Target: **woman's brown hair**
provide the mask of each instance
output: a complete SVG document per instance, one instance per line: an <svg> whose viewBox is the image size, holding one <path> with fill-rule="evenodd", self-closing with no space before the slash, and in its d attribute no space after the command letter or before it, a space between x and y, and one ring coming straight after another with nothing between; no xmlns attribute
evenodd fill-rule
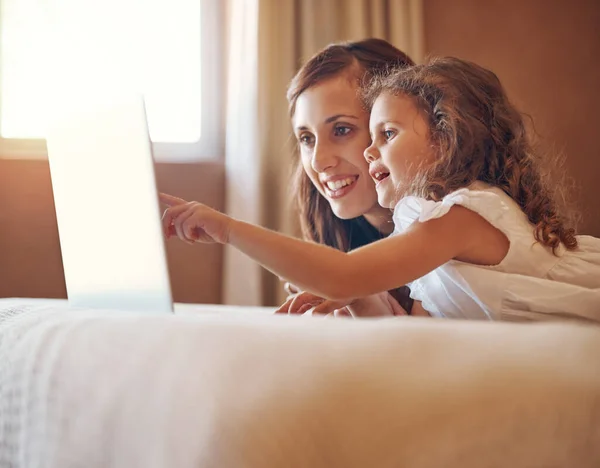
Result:
<svg viewBox="0 0 600 468"><path fill-rule="evenodd" d="M364 95L368 106L382 93L412 97L429 122L431 143L436 151L436 161L416 178L408 192L437 201L449 193L477 181L481 181L500 188L518 203L534 227L535 239L555 252L562 242L567 249L577 248L575 232L557 205L563 187L559 184L551 185L539 151L535 150L521 115L509 100L498 78L493 72L473 63L455 58L436 58L425 64L384 74L371 81Z"/></svg>
<svg viewBox="0 0 600 468"><path fill-rule="evenodd" d="M381 73L392 67L404 67L413 65L412 59L385 40L371 38L366 40L333 44L326 47L315 55L300 69L292 80L287 93L290 115L294 115L297 98L306 90L324 81L338 76L344 73L353 72L363 83L374 75ZM301 229L304 238L345 251L356 248L383 237L381 233L367 222L363 216L353 219L344 220L335 216L328 201L320 194L305 172L298 157L295 161L294 179L296 202L299 212Z"/></svg>

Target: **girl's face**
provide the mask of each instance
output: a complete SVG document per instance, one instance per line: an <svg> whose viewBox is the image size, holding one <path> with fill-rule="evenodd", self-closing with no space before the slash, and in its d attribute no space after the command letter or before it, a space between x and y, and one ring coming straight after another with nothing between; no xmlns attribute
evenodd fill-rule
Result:
<svg viewBox="0 0 600 468"><path fill-rule="evenodd" d="M403 95L395 96L388 93L383 93L375 100L370 117L370 130L373 142L364 152L365 158L369 164L369 172L376 185L377 196L380 205L392 209L410 186L419 169L433 162L434 152L429 141L429 127L421 113L410 98Z"/></svg>
<svg viewBox="0 0 600 468"><path fill-rule="evenodd" d="M298 97L292 123L300 149L301 161L305 171L317 189L327 200L336 216L343 219L349 219L364 215L369 219L369 215L383 215L389 220L389 215L378 205L375 184L368 171L368 164L364 158L363 152L371 142L368 128L369 116L364 109L358 96L358 83L347 76L342 75L322 82L306 90Z"/></svg>

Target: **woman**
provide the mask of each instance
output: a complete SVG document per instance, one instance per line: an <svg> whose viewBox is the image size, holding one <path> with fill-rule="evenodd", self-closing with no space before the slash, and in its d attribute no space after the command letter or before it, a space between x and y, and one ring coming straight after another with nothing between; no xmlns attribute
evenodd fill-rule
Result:
<svg viewBox="0 0 600 468"><path fill-rule="evenodd" d="M296 202L299 209L301 230L304 238L346 251L365 245L390 234L393 228L390 210L379 206L374 185L362 152L370 145L369 116L363 105L358 93L361 80L366 80L390 66L409 66L414 64L408 56L384 40L378 39L367 39L362 41L334 44L330 45L315 55L301 68L293 79L288 90L289 109L299 154L294 175ZM407 287L391 291L387 297L371 297L358 301L348 313L363 315L383 310L399 314L410 311L412 305ZM299 291L292 285L286 284L286 290L292 294L278 312L303 312L318 303L316 310L330 311L330 305L323 303L313 296Z"/></svg>
<svg viewBox="0 0 600 468"><path fill-rule="evenodd" d="M288 90L289 109L295 136L299 146L299 156L296 161L295 186L303 238L347 251L390 235L393 229L392 214L389 209L379 206L374 184L368 172L368 165L363 154L371 142L369 131L369 116L359 96L360 83L391 66L400 67L413 65L412 59L383 39L367 39L362 41L332 44L315 55L301 68L293 79ZM410 313L412 305L408 288L404 287L384 294L362 298L342 312L354 315L385 315ZM300 292L291 284L285 288L292 294L278 312L285 313L301 313L313 307L315 312L332 312L334 304L307 293Z"/></svg>

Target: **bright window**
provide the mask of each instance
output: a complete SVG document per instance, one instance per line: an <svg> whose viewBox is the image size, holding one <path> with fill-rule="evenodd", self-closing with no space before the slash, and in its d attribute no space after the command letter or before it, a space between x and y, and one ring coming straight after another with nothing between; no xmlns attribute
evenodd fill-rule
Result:
<svg viewBox="0 0 600 468"><path fill-rule="evenodd" d="M214 50L219 41L214 24L219 0L0 0L2 9L0 27L1 38L0 59L0 135L5 146L13 148L32 146L31 140L44 138L45 127L53 112L52 98L72 89L76 91L125 87L143 93L145 98L151 139L159 149L157 157L164 160L193 159L219 156L205 152L218 152L218 91L219 56ZM208 40L212 43L210 48L204 42Z"/></svg>

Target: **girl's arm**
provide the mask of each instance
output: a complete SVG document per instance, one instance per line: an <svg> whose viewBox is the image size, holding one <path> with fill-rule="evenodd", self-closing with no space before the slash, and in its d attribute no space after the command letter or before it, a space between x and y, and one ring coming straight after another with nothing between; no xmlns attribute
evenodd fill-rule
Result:
<svg viewBox="0 0 600 468"><path fill-rule="evenodd" d="M502 259L508 247L500 255L495 243L490 241L490 230L498 231L477 214L463 207L453 206L445 216L422 223L416 221L405 233L381 240L347 253L319 244L307 242L236 220L196 202L187 203L179 198L160 196L163 201L171 206L163 217L166 232L171 234L176 233L182 240L229 243L252 258L275 274L286 279L304 290L312 292L326 299L344 300L366 296L398 287L422 276L453 258L476 263L493 264Z"/></svg>
<svg viewBox="0 0 600 468"><path fill-rule="evenodd" d="M239 221L232 221L229 229L228 242L277 275L284 277L302 289L312 292L324 298L335 300L343 300L370 295L403 285L420 277L468 250L473 236L469 234L469 218L475 214L461 207L453 207L446 216L423 223L415 223L404 233L381 240L347 253L319 244L306 242Z"/></svg>

